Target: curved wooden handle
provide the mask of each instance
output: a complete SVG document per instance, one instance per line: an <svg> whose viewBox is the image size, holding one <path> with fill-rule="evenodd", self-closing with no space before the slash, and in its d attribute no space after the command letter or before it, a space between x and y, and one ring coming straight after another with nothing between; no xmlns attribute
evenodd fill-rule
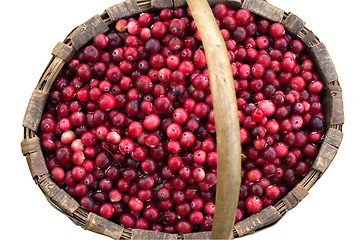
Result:
<svg viewBox="0 0 361 240"><path fill-rule="evenodd" d="M206 0L187 0L187 2L198 29L201 36L206 56L209 73L209 77L215 114L215 121L217 137L217 151L218 155L217 170L216 205L215 209L214 220L211 235L211 239L230 239L234 224L241 180L241 151L240 136L238 116L233 78L227 51L223 38L217 25L210 6Z"/></svg>

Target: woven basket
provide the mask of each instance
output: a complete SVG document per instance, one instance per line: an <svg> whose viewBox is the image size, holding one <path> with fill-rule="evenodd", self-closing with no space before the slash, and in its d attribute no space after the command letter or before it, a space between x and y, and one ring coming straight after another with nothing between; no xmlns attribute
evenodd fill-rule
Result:
<svg viewBox="0 0 361 240"><path fill-rule="evenodd" d="M26 158L32 177L51 204L78 225L85 229L116 239L210 239L210 232L200 232L181 235L135 229L127 229L96 214L84 210L79 203L58 186L51 178L42 151L40 141L37 132L43 111L51 86L65 64L75 56L76 52L92 39L96 34L108 32L110 25L114 24L118 19L135 16L140 13L167 8L183 7L187 5L185 0L127 0L105 10L101 15L97 15L77 27L68 35L64 41L57 44L52 52L52 57L33 93L30 100L23 120L24 134L24 139L21 143L22 153ZM208 3L212 6L218 3L223 3L230 7L247 9L252 13L273 22L279 22L284 25L287 32L301 41L312 59L325 86L323 98L323 106L326 119L326 132L318 154L309 172L296 187L278 202L243 220L233 226L233 237L241 237L274 224L309 194L307 193L328 168L336 154L342 139L342 126L344 122L342 92L335 68L325 46L314 33L305 27L305 22L295 15L284 11L262 0L208 0ZM229 217L232 223L235 215ZM217 203L221 206L228 203Z"/></svg>

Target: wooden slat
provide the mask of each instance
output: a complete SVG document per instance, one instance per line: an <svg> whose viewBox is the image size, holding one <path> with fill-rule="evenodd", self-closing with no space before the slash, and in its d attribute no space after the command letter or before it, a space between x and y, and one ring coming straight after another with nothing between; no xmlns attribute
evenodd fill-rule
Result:
<svg viewBox="0 0 361 240"><path fill-rule="evenodd" d="M33 179L36 179L41 176L49 173L42 151L36 151L26 154L26 158L31 174Z"/></svg>
<svg viewBox="0 0 361 240"><path fill-rule="evenodd" d="M62 189L59 190L50 200L63 211L71 216L73 213L80 205L78 202Z"/></svg>
<svg viewBox="0 0 361 240"><path fill-rule="evenodd" d="M39 184L40 189L41 189L46 196L50 199L51 199L58 194L58 192L62 189L53 181L52 180L49 175L48 175L43 178L42 178L40 183Z"/></svg>
<svg viewBox="0 0 361 240"><path fill-rule="evenodd" d="M241 7L246 9L250 11L250 12L258 15L271 21L281 23L284 15L284 11L263 0L244 0L244 1Z"/></svg>
<svg viewBox="0 0 361 240"><path fill-rule="evenodd" d="M211 239L227 239L231 238L238 201L239 191L241 180L241 149L237 108L236 99L234 88L233 78L228 55L224 40L217 25L211 9L206 0L190 1L187 2L191 10L192 15L196 23L201 36L206 56L209 73L209 78L215 114L215 125L217 133L217 151L219 160L217 163L217 192L215 202L215 211L213 225L211 235Z"/></svg>
<svg viewBox="0 0 361 240"><path fill-rule="evenodd" d="M173 8L173 0L151 0L151 8L153 9L160 10L166 8Z"/></svg>
<svg viewBox="0 0 361 240"><path fill-rule="evenodd" d="M145 239L157 239L161 240L162 239L166 240L170 239L171 240L175 240L178 238L178 234L172 234L161 232L147 230L133 229L132 230L132 234L131 238L132 240Z"/></svg>
<svg viewBox="0 0 361 240"><path fill-rule="evenodd" d="M137 14L141 13L142 11L137 4L138 3L134 0L126 0L128 1L121 2L106 9L106 13L107 12L111 22L113 23L118 20L124 18L126 19L127 18L135 16Z"/></svg>
<svg viewBox="0 0 361 240"><path fill-rule="evenodd" d="M337 152L342 140L343 134L341 131L334 129L331 128L326 132L324 141L320 148L318 155L316 158L312 167L313 168L320 171L320 172L324 173L327 169L336 155Z"/></svg>
<svg viewBox="0 0 361 240"><path fill-rule="evenodd" d="M187 1L185 0L173 0L174 8L181 7L183 7L187 5Z"/></svg>
<svg viewBox="0 0 361 240"><path fill-rule="evenodd" d="M325 93L322 101L325 112L326 122L327 128L331 126L332 125L342 125L344 122L344 112L343 103L342 90L340 86L336 86L328 85L325 90Z"/></svg>
<svg viewBox="0 0 361 240"><path fill-rule="evenodd" d="M254 214L240 222L236 223L234 227L239 237L241 237L247 234L269 225L279 220L282 216L278 213L276 208L274 206L270 206L266 208L255 214Z"/></svg>
<svg viewBox="0 0 361 240"><path fill-rule="evenodd" d="M87 230L104 235L117 240L120 239L123 233L124 228L121 226L109 220L91 212L88 215L88 217L87 222L84 228Z"/></svg>
<svg viewBox="0 0 361 240"><path fill-rule="evenodd" d="M293 36L297 36L302 29L304 28L305 24L305 22L293 13L288 13L287 17L282 21L282 23L284 26L287 32L293 35Z"/></svg>
<svg viewBox="0 0 361 240"><path fill-rule="evenodd" d="M67 62L71 60L75 55L76 53L73 47L70 46L62 42L59 42L54 48L52 52L53 55L60 58L64 61Z"/></svg>
<svg viewBox="0 0 361 240"><path fill-rule="evenodd" d="M41 119L42 113L47 99L48 93L45 92L41 90L35 89L30 99L23 121L23 126L32 130L36 132Z"/></svg>
<svg viewBox="0 0 361 240"><path fill-rule="evenodd" d="M39 137L36 136L30 139L25 139L21 142L21 146L23 155L24 155L36 152L40 152L41 150L41 145Z"/></svg>
<svg viewBox="0 0 361 240"><path fill-rule="evenodd" d="M311 47L310 52L320 75L323 81L327 82L325 83L330 83L334 81L338 80L338 75L330 55L329 54L327 50L325 45L322 43L316 45Z"/></svg>
<svg viewBox="0 0 361 240"><path fill-rule="evenodd" d="M109 29L105 22L103 20L99 15L95 15L95 16L91 18L87 21L80 25L73 31L69 37L71 40L72 45L77 52L80 48L81 48L98 34L107 32Z"/></svg>

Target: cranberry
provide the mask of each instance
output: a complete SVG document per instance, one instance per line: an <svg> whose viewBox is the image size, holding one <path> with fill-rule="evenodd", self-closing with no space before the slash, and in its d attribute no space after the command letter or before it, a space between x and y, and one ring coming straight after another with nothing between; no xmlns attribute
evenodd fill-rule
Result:
<svg viewBox="0 0 361 240"><path fill-rule="evenodd" d="M124 225L124 227L130 228L134 227L135 223L135 219L134 218L131 214L127 213L123 213L120 217L119 220L122 225Z"/></svg>
<svg viewBox="0 0 361 240"><path fill-rule="evenodd" d="M175 123L170 124L167 128L166 133L169 138L174 139L178 139L182 134L182 129L179 124Z"/></svg>
<svg viewBox="0 0 361 240"><path fill-rule="evenodd" d="M258 106L263 112L266 117L273 115L273 114L275 111L275 107L274 103L268 100L261 100L258 105Z"/></svg>
<svg viewBox="0 0 361 240"><path fill-rule="evenodd" d="M227 16L227 7L223 4L216 4L213 8L213 13L216 18L221 19L222 19Z"/></svg>
<svg viewBox="0 0 361 240"><path fill-rule="evenodd" d="M77 68L76 72L76 76L78 77L80 81L85 82L89 81L91 79L92 71L90 65L85 63L81 63Z"/></svg>
<svg viewBox="0 0 361 240"><path fill-rule="evenodd" d="M102 49L106 48L108 44L108 40L106 36L103 34L97 34L94 38L93 42L95 47Z"/></svg>
<svg viewBox="0 0 361 240"><path fill-rule="evenodd" d="M278 23L274 23L270 25L269 32L271 36L276 38L281 37L284 32L284 28L282 24Z"/></svg>
<svg viewBox="0 0 361 240"><path fill-rule="evenodd" d="M99 211L99 213L102 217L109 218L113 215L114 211L114 210L113 206L109 203L104 203L100 206Z"/></svg>
<svg viewBox="0 0 361 240"><path fill-rule="evenodd" d="M253 213L255 213L259 212L262 208L263 204L261 199L259 197L255 196L251 196L247 198L245 203L247 210Z"/></svg>
<svg viewBox="0 0 361 240"><path fill-rule="evenodd" d="M40 130L46 133L54 132L56 125L56 123L54 119L52 118L47 118L43 119L40 123Z"/></svg>
<svg viewBox="0 0 361 240"><path fill-rule="evenodd" d="M145 129L152 131L156 129L160 124L160 118L158 116L154 114L151 114L146 117L145 118L143 122L143 125Z"/></svg>
<svg viewBox="0 0 361 240"><path fill-rule="evenodd" d="M151 206L144 209L143 214L143 218L148 221L151 222L155 222L159 217L159 213L158 209L152 206Z"/></svg>
<svg viewBox="0 0 361 240"><path fill-rule="evenodd" d="M51 170L51 175L54 180L54 181L59 182L64 180L65 176L64 170L63 169L59 167L56 167Z"/></svg>
<svg viewBox="0 0 361 240"><path fill-rule="evenodd" d="M181 233L190 233L192 231L192 227L191 223L185 220L181 220L176 223L176 230Z"/></svg>
<svg viewBox="0 0 361 240"><path fill-rule="evenodd" d="M130 198L128 202L128 205L130 209L137 212L141 210L142 210L142 209L144 205L142 201L137 197L134 197L134 196Z"/></svg>

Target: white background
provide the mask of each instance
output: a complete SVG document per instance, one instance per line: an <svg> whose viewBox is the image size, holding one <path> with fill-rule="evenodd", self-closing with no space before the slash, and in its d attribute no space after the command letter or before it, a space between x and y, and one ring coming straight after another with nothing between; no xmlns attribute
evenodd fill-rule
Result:
<svg viewBox="0 0 361 240"><path fill-rule="evenodd" d="M36 239L41 240L50 239L54 240L75 239L99 240L108 238L84 230L76 226L72 222L49 205L38 187L34 184L25 160L21 153L20 143L23 138L22 120L31 94L37 83L51 56L51 51L58 41L62 41L74 27L119 1L115 0L100 1L90 0L71 0L53 1L35 0L29 1L19 0L0 2L0 22L1 26L0 45L0 105L1 137L0 208L1 224L0 239ZM314 32L327 47L336 67L343 90L346 120L344 127L344 139L335 160L325 174L311 190L309 196L274 226L268 229L243 238L247 240L264 239L292 240L311 239L361 239L359 226L360 206L360 174L361 170L360 143L360 74L361 64L359 10L355 0L334 1L316 0L289 1L285 0L268 0L273 4L286 11L292 12L307 22L306 26Z"/></svg>

